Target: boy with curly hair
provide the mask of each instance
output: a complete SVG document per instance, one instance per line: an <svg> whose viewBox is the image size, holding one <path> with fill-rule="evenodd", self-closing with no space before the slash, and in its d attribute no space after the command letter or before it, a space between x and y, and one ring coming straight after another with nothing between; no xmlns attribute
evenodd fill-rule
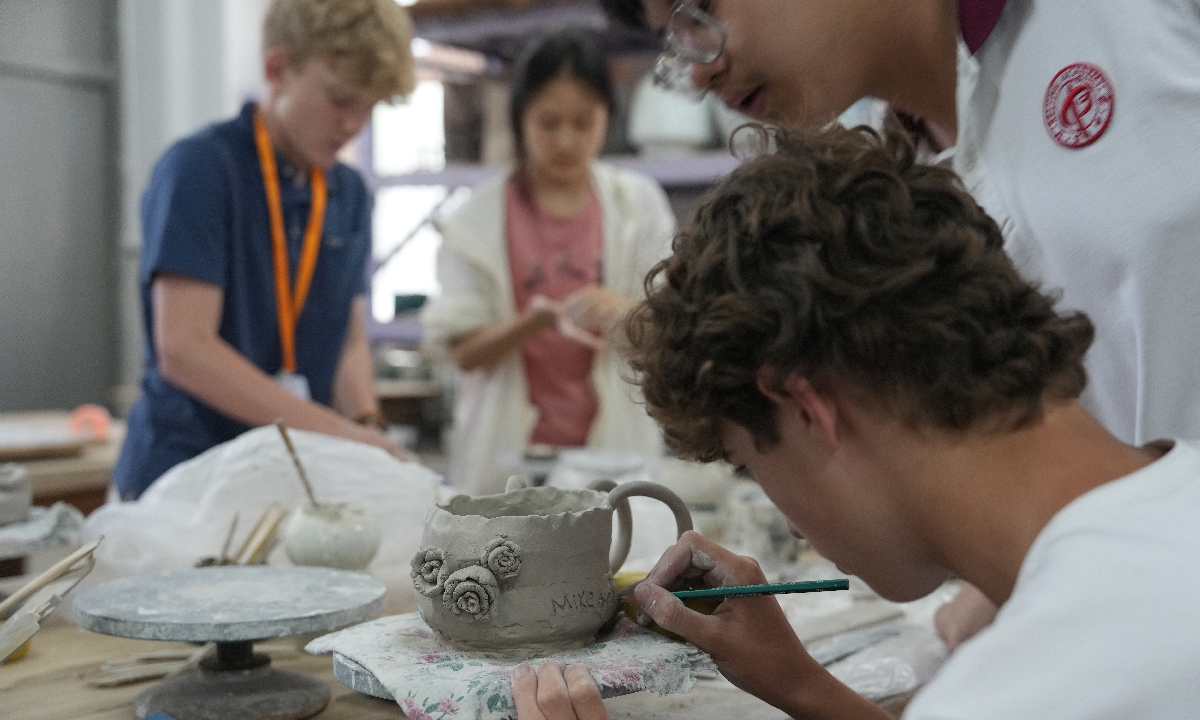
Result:
<svg viewBox="0 0 1200 720"><path fill-rule="evenodd" d="M995 623L962 646L905 712L912 719L1191 717L1200 703L1194 668L1200 665L1200 576L1194 570L1200 542L1193 523L1200 512L1200 444L1176 439L1132 447L1116 439L1077 402L1087 380L1082 363L1094 332L1086 315L1056 311L1055 299L1021 278L1003 249L1001 232L947 169L917 165L905 138L858 129L813 134L778 132L766 139L775 150L741 167L712 191L647 283L649 298L628 321L632 356L648 406L676 453L699 460L724 459L748 472L789 519L790 527L845 572L859 576L887 600L910 601L929 594L954 574L972 583L1001 608ZM766 582L758 565L690 532L666 553L635 595L642 613L710 653L728 680L797 718L886 718L887 714L840 683L806 653L773 597L727 599L711 617L691 612L667 590L686 580L720 587ZM523 669L513 681L522 718L604 718L585 673L545 665L537 674Z"/></svg>
<svg viewBox="0 0 1200 720"><path fill-rule="evenodd" d="M143 246L140 279L146 342L143 393L130 412L127 437L113 477L122 499L135 499L166 470L254 427L281 418L293 427L344 437L399 452L383 431L373 385L373 365L365 334L367 267L371 245L370 199L359 173L337 161L337 151L363 128L375 104L413 90L412 22L394 0L273 0L267 11L263 29L263 66L268 89L261 101L246 103L237 118L210 126L174 144L157 163L142 202Z"/></svg>
<svg viewBox="0 0 1200 720"><path fill-rule="evenodd" d="M1189 358L1200 356L1200 337L1193 308L1200 307L1200 285L1189 268L1200 266L1200 193L1192 179L1200 160L1200 144L1175 141L1200 133L1200 30L1196 2L1173 0L653 0L598 0L615 21L659 32L665 42L656 77L669 85L693 84L757 120L815 127L829 122L864 95L888 101L933 151L955 148L940 157L958 170L966 187L1003 229L1008 250L1023 275L1062 292L1062 306L1086 311L1097 333L1085 362L1090 379L1080 403L1120 440L1138 444L1162 437L1200 437L1200 386ZM988 621L995 611L970 587L939 613L938 629L951 647Z"/></svg>

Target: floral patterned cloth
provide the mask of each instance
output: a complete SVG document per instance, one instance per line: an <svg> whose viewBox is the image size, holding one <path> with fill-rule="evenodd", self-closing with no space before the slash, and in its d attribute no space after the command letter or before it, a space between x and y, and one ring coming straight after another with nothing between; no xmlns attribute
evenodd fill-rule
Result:
<svg viewBox="0 0 1200 720"><path fill-rule="evenodd" d="M543 656L521 651L478 652L459 651L442 643L417 613L385 617L317 638L304 649L313 654L339 653L365 667L387 688L410 720L513 720L516 716L511 690L511 674L515 666L526 661L535 666L554 657L566 663L587 665L603 696L610 697L646 690L662 695L689 692L695 683L696 672L714 672L710 657L693 646L675 642L621 618L612 633L589 647Z"/></svg>

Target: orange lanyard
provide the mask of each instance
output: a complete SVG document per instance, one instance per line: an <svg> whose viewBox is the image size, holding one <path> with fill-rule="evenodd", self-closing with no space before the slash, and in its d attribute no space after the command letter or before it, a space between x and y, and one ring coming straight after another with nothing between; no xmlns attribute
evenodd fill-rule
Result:
<svg viewBox="0 0 1200 720"><path fill-rule="evenodd" d="M304 307L313 277L320 245L327 199L327 191L324 172L315 166L311 172L312 197L310 215L304 237L294 290L290 285L288 259L278 173L271 141L260 113L256 110L254 116L255 137L266 194L272 239L278 322L283 358L283 369L288 372L296 372L295 332L296 325Z"/></svg>

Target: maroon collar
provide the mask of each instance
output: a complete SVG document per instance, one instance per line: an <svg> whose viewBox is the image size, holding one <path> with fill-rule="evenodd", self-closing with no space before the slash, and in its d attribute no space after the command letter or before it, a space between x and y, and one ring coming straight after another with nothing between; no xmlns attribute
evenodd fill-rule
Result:
<svg viewBox="0 0 1200 720"><path fill-rule="evenodd" d="M1006 0L959 0L959 17L961 34L969 50L973 53L977 51L987 39L997 22L1005 5Z"/></svg>

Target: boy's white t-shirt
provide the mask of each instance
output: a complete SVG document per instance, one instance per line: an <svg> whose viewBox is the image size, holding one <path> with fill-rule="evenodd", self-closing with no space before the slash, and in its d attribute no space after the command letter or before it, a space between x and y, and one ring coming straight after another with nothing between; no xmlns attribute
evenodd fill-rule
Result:
<svg viewBox="0 0 1200 720"><path fill-rule="evenodd" d="M1089 381L1081 401L1118 439L1137 444L1164 437L1200 437L1200 385L1195 376L1200 350L1200 172L1200 0L1008 0L993 32L974 55L961 48L957 97L959 112L955 167L976 199L1002 225L1009 253L1025 276L1063 294L1062 309L1085 310L1096 326L1096 339L1085 359ZM1061 98L1052 92L1066 70L1083 66L1098 72L1093 94L1077 96L1098 109L1101 90L1112 99L1107 125L1096 124L1091 144L1065 147L1051 133L1063 127Z"/></svg>
<svg viewBox="0 0 1200 720"><path fill-rule="evenodd" d="M1200 717L1200 443L1178 440L1162 458L1143 469L1086 493L1062 509L1040 533L1022 564L1013 593L992 625L960 647L907 709L904 720L1009 720L1039 718L1058 720L1194 719Z"/></svg>

